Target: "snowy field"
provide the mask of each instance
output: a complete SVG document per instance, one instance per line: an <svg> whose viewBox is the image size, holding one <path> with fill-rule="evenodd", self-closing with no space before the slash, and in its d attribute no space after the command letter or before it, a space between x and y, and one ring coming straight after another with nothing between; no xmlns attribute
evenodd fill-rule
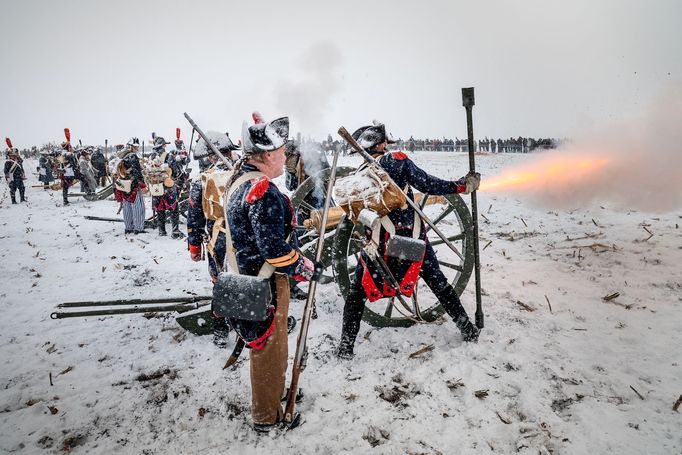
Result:
<svg viewBox="0 0 682 455"><path fill-rule="evenodd" d="M174 322L174 316L147 319L139 315L53 320L48 316L58 302L98 299L145 298L211 293L206 263L191 263L184 241L161 238L153 231L141 236L123 236L123 224L84 220L83 215L115 216L117 204L112 201L88 202L77 198L69 207L61 207L61 193L28 188L28 204L11 205L4 185L0 207L0 277L0 453L158 454L267 453L441 454L468 453L589 454L682 454L682 415L671 409L682 392L682 271L682 210L656 214L618 209L607 202L565 210L532 207L522 200L505 194L479 193L482 281L486 325L477 344L463 344L451 320L403 329L375 329L363 323L353 361L339 361L332 355L340 333L343 302L334 283L318 287L318 319L311 324L309 365L300 378L307 398L299 407L307 422L292 432L259 436L250 429L248 355L243 355L236 370L221 370L230 351L215 348L210 336L198 337L187 333ZM415 162L442 178L457 178L465 173L469 162L464 154L415 154ZM533 155L484 155L476 158L484 179L510 165L533 159ZM461 298L470 315L474 312L474 278ZM292 302L292 314L301 316L303 302ZM431 344L434 350L410 358L411 354ZM295 334L290 335L290 358L295 350ZM357 159L343 158L342 164L357 164ZM621 295L606 302L603 297L616 293ZM36 166L31 160L25 166L28 172Z"/></svg>

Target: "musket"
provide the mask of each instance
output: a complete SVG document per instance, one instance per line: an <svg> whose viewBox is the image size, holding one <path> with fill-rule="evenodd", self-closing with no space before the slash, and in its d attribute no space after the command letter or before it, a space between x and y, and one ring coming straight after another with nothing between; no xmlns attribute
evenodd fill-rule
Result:
<svg viewBox="0 0 682 455"><path fill-rule="evenodd" d="M464 260L463 256L451 242L429 218L424 213L418 204L406 195L405 194L406 202L410 205L426 224L430 226L433 230L452 251L462 260ZM343 126L338 129L338 134L346 140L369 164L371 166L381 167L375 159L358 143L346 129ZM397 185L395 183L391 177L387 174L390 183L400 190L404 195L404 191Z"/></svg>
<svg viewBox="0 0 682 455"><path fill-rule="evenodd" d="M192 131L189 146L188 153L188 157L191 157L192 147L194 138L195 130L193 127Z"/></svg>
<svg viewBox="0 0 682 455"><path fill-rule="evenodd" d="M227 167L230 171L233 167L228 158L218 151L216 147L208 138L204 133L187 113L185 111L184 116L193 128L204 140L213 153L220 158Z"/></svg>
<svg viewBox="0 0 682 455"><path fill-rule="evenodd" d="M319 278L323 272L321 263L324 247L325 234L328 214L331 201L333 187L335 180L339 150L337 149L334 153L326 194L319 235L317 242L314 261L315 267L315 272L309 283L309 288L298 338L296 352L292 369L291 381L285 409L284 421L288 424L290 428L295 425L294 419L295 415L295 403L300 375L305 367L305 363L307 356L307 335L314 305L314 299L317 285Z"/></svg>
<svg viewBox="0 0 682 455"><path fill-rule="evenodd" d="M471 196L473 231L473 244L475 264L475 279L476 307L475 318L476 326L481 330L484 326L484 315L482 309L481 287L480 280L480 265L479 246L476 191L472 191ZM475 173L474 142L473 132L472 109L475 103L474 94L474 87L462 88L462 97L463 105L466 109L470 173Z"/></svg>

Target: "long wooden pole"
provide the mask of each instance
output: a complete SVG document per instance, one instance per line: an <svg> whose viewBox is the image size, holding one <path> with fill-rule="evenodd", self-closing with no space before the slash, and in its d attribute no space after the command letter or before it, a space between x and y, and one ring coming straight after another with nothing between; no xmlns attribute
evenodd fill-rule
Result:
<svg viewBox="0 0 682 455"><path fill-rule="evenodd" d="M475 318L476 326L481 330L484 326L484 315L482 309L481 287L480 280L480 266L477 205L476 191L471 191L471 197L473 228L473 244L475 264L474 270L475 274L476 302L476 309ZM462 88L462 102L466 110L467 122L468 144L469 161L470 173L475 173L474 140L472 110L475 103L474 94L474 87L469 88Z"/></svg>

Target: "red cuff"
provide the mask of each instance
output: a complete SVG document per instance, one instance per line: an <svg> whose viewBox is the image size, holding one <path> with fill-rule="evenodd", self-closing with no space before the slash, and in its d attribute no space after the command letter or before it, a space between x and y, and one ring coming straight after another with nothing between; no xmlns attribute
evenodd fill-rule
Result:
<svg viewBox="0 0 682 455"><path fill-rule="evenodd" d="M464 185L456 184L456 193L462 193L466 191L466 185Z"/></svg>
<svg viewBox="0 0 682 455"><path fill-rule="evenodd" d="M201 245L191 245L190 243L189 248L188 248L191 254L197 254L201 253Z"/></svg>

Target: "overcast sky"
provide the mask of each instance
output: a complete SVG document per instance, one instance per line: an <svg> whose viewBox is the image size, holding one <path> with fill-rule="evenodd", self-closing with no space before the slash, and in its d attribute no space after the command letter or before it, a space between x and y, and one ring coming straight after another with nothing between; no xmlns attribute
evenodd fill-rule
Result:
<svg viewBox="0 0 682 455"><path fill-rule="evenodd" d="M379 118L396 137L465 137L465 112L461 105L461 87L475 86L474 130L477 136L572 136L586 128L635 115L667 84L682 81L682 0L626 0L334 1L303 1L113 0L3 0L0 4L2 70L0 74L0 135L10 137L19 148L63 139L64 126L86 144L121 143L133 135L148 140L153 130L169 140L180 126L187 140L191 130L181 114L187 111L204 130L227 131L238 138L242 122L256 109L268 119L289 114L293 130L320 137L344 124L350 131Z"/></svg>

